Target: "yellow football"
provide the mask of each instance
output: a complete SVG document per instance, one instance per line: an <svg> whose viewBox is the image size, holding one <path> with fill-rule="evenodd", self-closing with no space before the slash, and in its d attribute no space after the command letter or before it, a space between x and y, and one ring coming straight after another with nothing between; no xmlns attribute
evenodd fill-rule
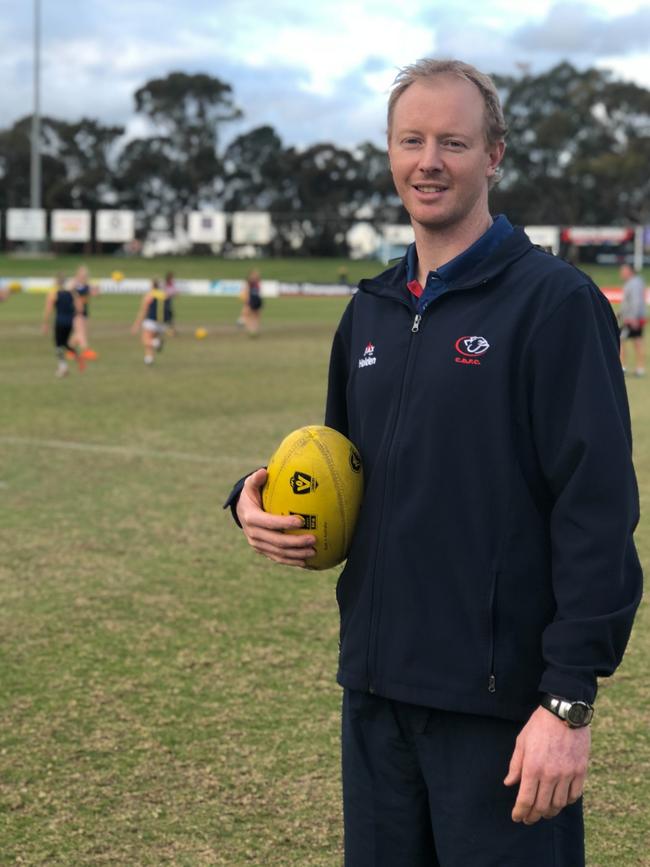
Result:
<svg viewBox="0 0 650 867"><path fill-rule="evenodd" d="M206 329L202 327L200 327L196 329L195 334L195 338L201 340L206 338L208 333Z"/></svg>
<svg viewBox="0 0 650 867"><path fill-rule="evenodd" d="M308 561L309 568L320 570L335 566L346 558L351 542L363 496L363 471L359 452L347 438L334 429L324 426L306 426L289 434L274 453L267 468L268 478L262 492L263 506L267 512L283 515L301 515L304 520L304 528L289 532L313 534L316 539L316 555Z"/></svg>

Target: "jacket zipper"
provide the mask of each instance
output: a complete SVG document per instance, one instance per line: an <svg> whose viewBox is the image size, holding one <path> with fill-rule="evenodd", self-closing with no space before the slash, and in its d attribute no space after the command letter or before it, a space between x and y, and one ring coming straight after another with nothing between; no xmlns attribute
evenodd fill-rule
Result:
<svg viewBox="0 0 650 867"><path fill-rule="evenodd" d="M489 621L488 619L489 631L488 660L488 692L494 694L496 690L495 655L496 631L496 592L499 573L495 571L492 577L488 609Z"/></svg>
<svg viewBox="0 0 650 867"><path fill-rule="evenodd" d="M374 598L377 590L377 568L384 535L382 531L392 460L392 454L395 437L400 422L407 385L409 381L408 374L411 366L412 350L413 343L409 342L400 391L398 405L387 451L386 468L384 487L384 498L382 504L381 519L377 536L378 540L373 567L371 610L371 618L369 631L367 657L367 672L368 690L371 694L375 691L373 666L372 662L376 660L376 646L378 638L378 625L380 613L381 598ZM414 335L419 332L422 314L416 313L412 322L410 331Z"/></svg>

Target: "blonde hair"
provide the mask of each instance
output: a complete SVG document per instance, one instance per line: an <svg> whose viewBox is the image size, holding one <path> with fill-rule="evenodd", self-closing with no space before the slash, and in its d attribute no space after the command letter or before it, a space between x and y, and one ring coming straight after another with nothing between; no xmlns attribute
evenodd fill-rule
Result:
<svg viewBox="0 0 650 867"><path fill-rule="evenodd" d="M507 133L507 128L498 94L492 79L471 65L457 60L438 60L430 58L424 58L402 68L395 78L388 102L387 117L388 134L390 134L395 105L404 92L416 81L429 79L438 75L450 75L469 81L477 87L483 99L485 108L485 139L488 146L504 139Z"/></svg>

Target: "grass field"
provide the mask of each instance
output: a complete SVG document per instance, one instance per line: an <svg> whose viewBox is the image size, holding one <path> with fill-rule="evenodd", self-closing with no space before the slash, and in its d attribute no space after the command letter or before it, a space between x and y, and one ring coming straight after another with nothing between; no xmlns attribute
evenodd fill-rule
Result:
<svg viewBox="0 0 650 867"><path fill-rule="evenodd" d="M383 267L382 263L374 261L325 258L263 259L254 262L219 258L211 256L161 257L153 259L95 256L82 259L78 256L62 255L51 258L18 258L0 254L0 277L50 276L59 271L71 276L82 260L87 263L92 278L110 277L115 270L120 270L127 278L159 277L172 270L178 279L244 279L253 266L260 270L263 278L301 282L337 282L343 269L351 283L380 271ZM617 267L582 266L600 286L619 285L620 280ZM650 269L646 269L645 278L650 283Z"/></svg>
<svg viewBox="0 0 650 867"><path fill-rule="evenodd" d="M334 682L338 629L334 592L337 570L316 574L279 567L253 555L221 505L233 481L264 461L285 433L306 423L321 423L329 345L344 299L278 299L265 304L262 336L251 341L234 326L240 302L234 299L179 298L180 335L168 341L154 368L144 368L139 341L128 333L139 300L115 295L92 301L91 336L100 358L83 374L56 381L50 340L38 332L43 299L19 294L0 306L0 537L0 865L258 865L335 867L341 863L338 725L340 694ZM648 665L650 622L644 605L621 671L602 686L594 727L594 755L588 785L588 864L592 867L650 865L650 727ZM650 481L650 380L629 380L643 506ZM642 525L637 537L644 564L650 559L650 531ZM191 336L199 324L210 330L204 342Z"/></svg>

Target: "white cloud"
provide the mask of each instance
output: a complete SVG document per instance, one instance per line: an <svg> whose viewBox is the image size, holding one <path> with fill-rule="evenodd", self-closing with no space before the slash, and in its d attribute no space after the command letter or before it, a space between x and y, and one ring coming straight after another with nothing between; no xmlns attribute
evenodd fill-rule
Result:
<svg viewBox="0 0 650 867"><path fill-rule="evenodd" d="M68 119L95 117L107 123L122 122L134 130L133 93L148 80L176 70L208 73L233 86L234 100L245 110L245 120L235 127L239 132L267 123L274 126L286 144L304 145L327 140L349 146L366 139L383 142L386 96L398 67L433 53L463 58L489 72L517 73L517 63L528 63L535 74L564 58L581 66L608 66L621 75L650 87L650 63L638 40L650 31L644 24L650 7L635 0L586 0L582 4L541 0L532 8L519 0L457 0L452 6L439 0L412 0L406 13L399 0L338 0L306 4L301 0L231 0L111 0L111 14L107 16L105 0L43 0L43 112ZM0 69L5 86L0 111L0 126L6 126L31 111L31 3L0 0L0 34L3 44Z"/></svg>

